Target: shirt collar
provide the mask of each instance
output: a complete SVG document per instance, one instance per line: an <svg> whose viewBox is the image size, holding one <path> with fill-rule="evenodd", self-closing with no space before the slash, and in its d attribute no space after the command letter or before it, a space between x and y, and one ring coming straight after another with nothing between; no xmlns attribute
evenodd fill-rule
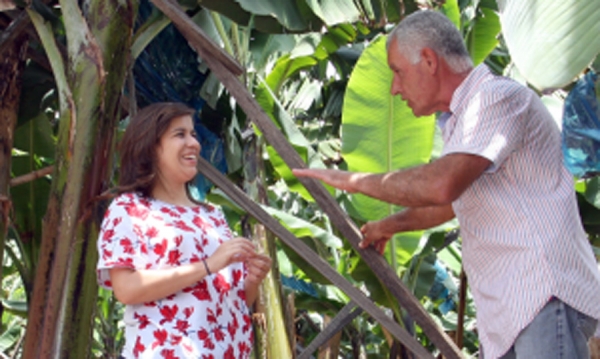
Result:
<svg viewBox="0 0 600 359"><path fill-rule="evenodd" d="M450 104L450 111L454 112L462 106L465 100L469 99L473 90L478 87L474 85L489 76L493 76L491 72L485 64L480 64L472 70L469 74L456 89L453 94Z"/></svg>

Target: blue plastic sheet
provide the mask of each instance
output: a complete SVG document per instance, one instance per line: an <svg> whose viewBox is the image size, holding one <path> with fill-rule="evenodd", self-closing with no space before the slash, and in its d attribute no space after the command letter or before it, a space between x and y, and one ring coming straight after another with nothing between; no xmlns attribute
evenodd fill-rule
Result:
<svg viewBox="0 0 600 359"><path fill-rule="evenodd" d="M458 289L444 267L437 259L434 264L434 268L436 272L433 284L427 295L433 300L442 300L439 306L439 310L443 315L454 309L458 298Z"/></svg>
<svg viewBox="0 0 600 359"><path fill-rule="evenodd" d="M306 294L312 296L310 297L318 298L318 294L313 284L303 280L294 277L290 277L280 274L280 278L283 285L294 290L294 291Z"/></svg>
<svg viewBox="0 0 600 359"><path fill-rule="evenodd" d="M575 176L581 178L596 176L600 173L600 114L595 87L598 82L597 74L592 70L579 80L566 98L563 116L562 143L562 150L566 167Z"/></svg>

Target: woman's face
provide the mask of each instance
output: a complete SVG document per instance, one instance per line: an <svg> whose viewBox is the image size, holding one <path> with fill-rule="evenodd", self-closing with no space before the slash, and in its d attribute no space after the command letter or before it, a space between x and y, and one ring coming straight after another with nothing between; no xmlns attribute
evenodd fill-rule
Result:
<svg viewBox="0 0 600 359"><path fill-rule="evenodd" d="M196 168L198 157L200 153L200 144L196 139L192 119L190 115L184 115L171 120L170 124L166 131L161 137L158 145L156 149L157 153L157 157L158 181L165 185L183 185L193 179L197 172Z"/></svg>

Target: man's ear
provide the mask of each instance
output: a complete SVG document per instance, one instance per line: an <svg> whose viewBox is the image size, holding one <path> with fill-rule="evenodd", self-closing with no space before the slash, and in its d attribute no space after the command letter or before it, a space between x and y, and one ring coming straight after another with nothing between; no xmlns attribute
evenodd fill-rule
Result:
<svg viewBox="0 0 600 359"><path fill-rule="evenodd" d="M431 49L432 48L424 47L421 51L421 58L427 66L428 70L429 70L430 74L434 74L438 70L439 64L439 58L436 52Z"/></svg>

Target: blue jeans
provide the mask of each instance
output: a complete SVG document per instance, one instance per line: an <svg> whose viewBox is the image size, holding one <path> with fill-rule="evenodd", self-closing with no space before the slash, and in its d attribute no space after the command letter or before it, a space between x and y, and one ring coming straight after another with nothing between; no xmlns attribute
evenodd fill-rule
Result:
<svg viewBox="0 0 600 359"><path fill-rule="evenodd" d="M579 312L558 299L552 298L529 325L522 330L511 348L501 359L579 359L590 358L588 343L589 338L594 334L598 322L597 320Z"/></svg>

